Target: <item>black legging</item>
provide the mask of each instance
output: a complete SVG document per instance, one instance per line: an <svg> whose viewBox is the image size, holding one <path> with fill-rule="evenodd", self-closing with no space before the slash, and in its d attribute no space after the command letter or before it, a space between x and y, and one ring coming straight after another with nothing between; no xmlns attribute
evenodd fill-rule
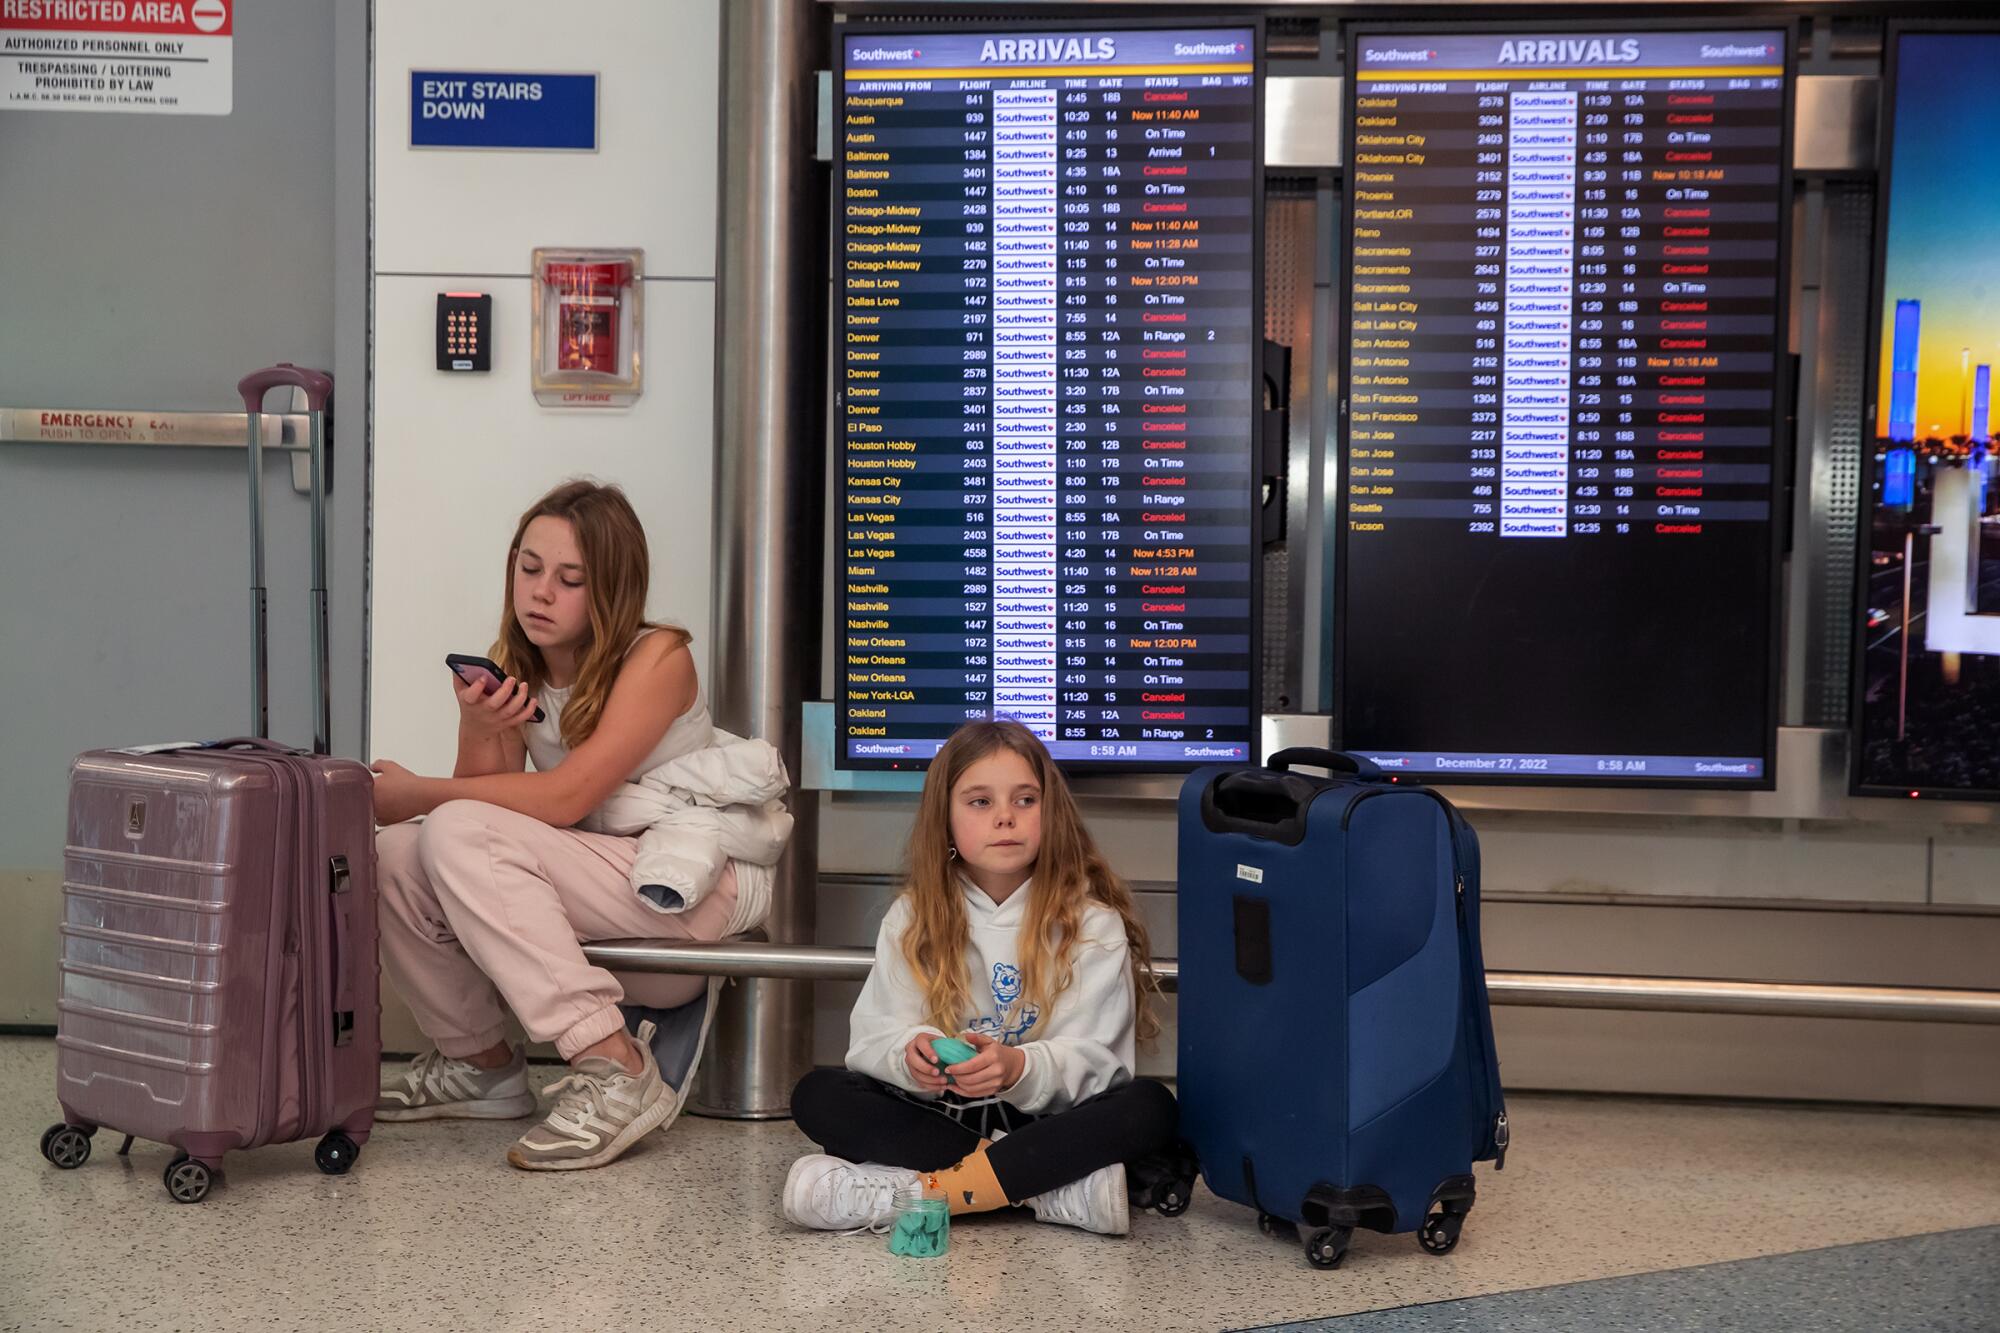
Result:
<svg viewBox="0 0 2000 1333"><path fill-rule="evenodd" d="M1142 1159L1170 1149L1178 1133L1178 1105L1170 1089L1151 1079L1133 1079L1061 1112L1037 1117L1005 1105L1007 1135L986 1154L1007 1199L1018 1202L1079 1179L1105 1166ZM938 1105L921 1102L869 1076L846 1070L820 1069L807 1074L792 1094L792 1114L801 1131L831 1154L857 1162L872 1162L922 1171L939 1170L954 1164L979 1145L980 1110L967 1110L965 1125Z"/></svg>

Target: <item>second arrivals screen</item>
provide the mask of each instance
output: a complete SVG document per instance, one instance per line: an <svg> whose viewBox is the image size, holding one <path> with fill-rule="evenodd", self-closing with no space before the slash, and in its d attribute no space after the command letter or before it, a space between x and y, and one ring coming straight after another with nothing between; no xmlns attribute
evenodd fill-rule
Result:
<svg viewBox="0 0 2000 1333"><path fill-rule="evenodd" d="M1400 772L1492 778L1762 782L1771 756L1773 447L1783 355L1780 290L1787 197L1788 34L1778 30L1359 33L1354 38L1348 136L1348 288L1337 686L1343 743Z"/></svg>

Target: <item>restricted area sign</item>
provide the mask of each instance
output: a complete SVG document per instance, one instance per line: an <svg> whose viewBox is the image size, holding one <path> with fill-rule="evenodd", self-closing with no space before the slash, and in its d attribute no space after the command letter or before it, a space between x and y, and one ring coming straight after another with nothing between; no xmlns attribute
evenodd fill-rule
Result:
<svg viewBox="0 0 2000 1333"><path fill-rule="evenodd" d="M151 114L227 115L232 109L233 0L0 0L0 110L88 111Z"/></svg>

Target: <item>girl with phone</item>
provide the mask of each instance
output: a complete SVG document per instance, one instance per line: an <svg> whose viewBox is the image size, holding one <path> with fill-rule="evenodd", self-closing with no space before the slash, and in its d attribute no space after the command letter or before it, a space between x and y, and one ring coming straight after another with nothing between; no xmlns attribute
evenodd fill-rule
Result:
<svg viewBox="0 0 2000 1333"><path fill-rule="evenodd" d="M455 685L460 721L456 764L451 777L422 777L386 760L374 764L384 967L434 1046L383 1088L376 1119L520 1118L537 1110L522 1051L505 1039L503 1004L536 1041L553 1041L572 1072L552 1087L556 1104L507 1154L518 1169L561 1170L604 1166L678 1114L686 1088L666 1081L651 1049L652 1023L628 1034L618 978L585 960L580 942L605 938L715 941L752 927L763 912L742 890L758 868L727 862L705 891L654 899L635 891L631 876L641 839L579 828L614 791L667 763L713 744L715 736L684 630L645 619L650 561L643 527L619 488L576 480L551 491L523 513L508 549L503 614L491 658L504 674L497 687L483 672ZM690 977L674 1001L690 1001L712 986Z"/></svg>

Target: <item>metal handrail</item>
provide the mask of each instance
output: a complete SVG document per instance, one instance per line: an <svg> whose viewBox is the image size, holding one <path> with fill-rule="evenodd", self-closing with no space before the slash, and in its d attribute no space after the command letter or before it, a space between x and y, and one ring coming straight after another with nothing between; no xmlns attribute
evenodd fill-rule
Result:
<svg viewBox="0 0 2000 1333"><path fill-rule="evenodd" d="M1515 1006L1981 1024L2000 1024L2000 991L1981 990L1489 971L1486 978L1492 1004ZM609 942L585 945L584 953L593 962L616 971L843 981L864 981L872 967L873 952L863 948L742 943L712 944ZM1152 965L1165 990L1177 990L1178 961L1155 958Z"/></svg>

